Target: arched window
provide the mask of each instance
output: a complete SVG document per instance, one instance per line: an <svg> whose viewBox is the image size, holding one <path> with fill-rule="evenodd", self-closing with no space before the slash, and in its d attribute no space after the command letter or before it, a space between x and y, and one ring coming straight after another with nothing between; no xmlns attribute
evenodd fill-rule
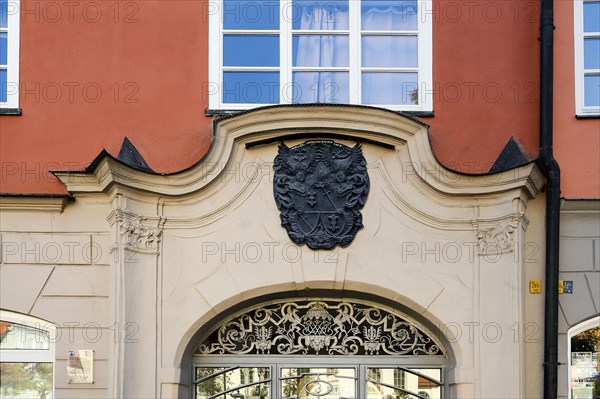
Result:
<svg viewBox="0 0 600 399"><path fill-rule="evenodd" d="M598 316L572 327L569 331L569 397L573 399L595 399L600 397L600 316Z"/></svg>
<svg viewBox="0 0 600 399"><path fill-rule="evenodd" d="M24 315L0 310L0 398L33 398L48 399L53 398L54 382L54 361L55 357L53 339L55 335L55 329L53 325L45 321Z"/></svg>
<svg viewBox="0 0 600 399"><path fill-rule="evenodd" d="M406 315L389 308L362 301L316 299L314 300L278 301L255 307L233 316L212 329L197 347L194 357L195 370L194 375L195 394L197 399L220 399L323 398L332 399L351 398L385 399L444 398L446 350L433 333Z"/></svg>

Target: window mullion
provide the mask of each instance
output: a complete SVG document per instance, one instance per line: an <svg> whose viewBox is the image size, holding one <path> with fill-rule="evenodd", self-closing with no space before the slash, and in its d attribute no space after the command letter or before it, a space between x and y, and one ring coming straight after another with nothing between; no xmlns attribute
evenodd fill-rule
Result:
<svg viewBox="0 0 600 399"><path fill-rule="evenodd" d="M349 84L349 100L351 104L360 104L361 102L360 94L361 90L360 86L361 80L361 11L361 1L350 0L349 3L349 57L350 57L349 64L350 69Z"/></svg>
<svg viewBox="0 0 600 399"><path fill-rule="evenodd" d="M292 0L281 0L280 3L280 104L291 104L293 95L292 80L292 41L291 28L292 20L291 15L285 15L285 13L292 11Z"/></svg>

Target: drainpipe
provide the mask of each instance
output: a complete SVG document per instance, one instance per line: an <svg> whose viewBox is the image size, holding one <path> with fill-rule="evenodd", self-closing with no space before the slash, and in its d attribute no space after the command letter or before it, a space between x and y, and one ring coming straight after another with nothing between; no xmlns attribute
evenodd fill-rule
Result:
<svg viewBox="0 0 600 399"><path fill-rule="evenodd" d="M557 399L558 350L558 301L559 241L560 179L560 168L553 156L553 34L554 27L553 8L553 0L541 0L540 39L540 150L539 164L546 177L546 210L545 293L544 356L544 377L543 398L548 399Z"/></svg>

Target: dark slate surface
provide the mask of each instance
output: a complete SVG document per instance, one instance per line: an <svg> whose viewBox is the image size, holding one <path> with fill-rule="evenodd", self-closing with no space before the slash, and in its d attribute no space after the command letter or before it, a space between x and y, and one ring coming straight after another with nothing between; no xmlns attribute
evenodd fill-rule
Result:
<svg viewBox="0 0 600 399"><path fill-rule="evenodd" d="M119 153L117 159L129 166L135 169L146 172L155 173L149 166L146 162L143 157L136 148L127 137L125 137Z"/></svg>
<svg viewBox="0 0 600 399"><path fill-rule="evenodd" d="M514 137L511 137L499 156L488 173L495 173L500 172L520 166L530 162L531 160Z"/></svg>

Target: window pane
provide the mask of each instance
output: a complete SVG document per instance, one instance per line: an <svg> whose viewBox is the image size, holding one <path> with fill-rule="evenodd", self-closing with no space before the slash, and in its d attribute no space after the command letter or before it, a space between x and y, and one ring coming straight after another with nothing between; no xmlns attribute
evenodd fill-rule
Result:
<svg viewBox="0 0 600 399"><path fill-rule="evenodd" d="M1 383L0 398L32 398L44 398L51 399L53 395L52 363L3 363L0 363L0 379Z"/></svg>
<svg viewBox="0 0 600 399"><path fill-rule="evenodd" d="M0 0L0 28L7 28L8 16L8 0Z"/></svg>
<svg viewBox="0 0 600 399"><path fill-rule="evenodd" d="M7 32L0 32L0 65L7 65Z"/></svg>
<svg viewBox="0 0 600 399"><path fill-rule="evenodd" d="M351 368L281 368L281 397L292 398L318 398L335 399L356 398L355 369Z"/></svg>
<svg viewBox="0 0 600 399"><path fill-rule="evenodd" d="M584 106L600 106L600 75L588 75L584 77L584 94L585 92Z"/></svg>
<svg viewBox="0 0 600 399"><path fill-rule="evenodd" d="M49 350L49 332L19 324L4 321L0 321L0 333L1 331L0 349L17 349L40 350ZM2 101L6 102L6 70L0 70L0 85L4 94ZM2 96L0 93L0 99Z"/></svg>
<svg viewBox="0 0 600 399"><path fill-rule="evenodd" d="M279 29L279 21L280 17L279 4L279 0L257 0L253 1L241 0L224 0L222 12L223 14L223 25L224 29L268 30L275 30Z"/></svg>
<svg viewBox="0 0 600 399"><path fill-rule="evenodd" d="M347 72L295 72L293 75L293 84L292 103L349 103L349 80Z"/></svg>
<svg viewBox="0 0 600 399"><path fill-rule="evenodd" d="M417 1L374 0L363 0L361 8L362 30L418 30L418 14Z"/></svg>
<svg viewBox="0 0 600 399"><path fill-rule="evenodd" d="M584 40L584 69L600 69L600 38L588 38Z"/></svg>
<svg viewBox="0 0 600 399"><path fill-rule="evenodd" d="M280 91L279 72L223 72L223 102L228 103L274 104L279 103L280 95Z"/></svg>
<svg viewBox="0 0 600 399"><path fill-rule="evenodd" d="M362 104L379 104L383 105L388 104L418 104L418 74L413 72L407 73L396 73L371 72L362 74Z"/></svg>
<svg viewBox="0 0 600 399"><path fill-rule="evenodd" d="M368 368L366 377L370 380L367 384L367 397L372 399L391 398L416 398L420 397L431 398L441 398L441 386L437 383L425 377L430 377L439 382L441 373L439 369L410 369L410 371L402 371L402 379L398 378L399 374L399 369L389 368ZM415 373L410 372L415 371Z"/></svg>
<svg viewBox="0 0 600 399"><path fill-rule="evenodd" d="M586 2L583 4L584 16L584 32L600 32L600 1L596 1L594 2Z"/></svg>
<svg viewBox="0 0 600 399"><path fill-rule="evenodd" d="M381 36L362 36L362 67L418 67L418 41L417 36Z"/></svg>
<svg viewBox="0 0 600 399"><path fill-rule="evenodd" d="M203 379L196 384L196 398L200 399L204 399L212 397L222 392L229 391L228 393L218 396L219 399L270 399L270 368L266 367L255 368L251 367L238 368L223 373L224 368L212 368L202 367L196 369L196 380ZM242 385L253 384L248 386L242 387Z"/></svg>
<svg viewBox="0 0 600 399"><path fill-rule="evenodd" d="M292 41L293 47L293 66L326 67L347 67L349 64L349 38L345 35L293 35Z"/></svg>
<svg viewBox="0 0 600 399"><path fill-rule="evenodd" d="M279 36L269 35L225 35L223 39L224 43L224 47L223 62L224 66L279 66Z"/></svg>
<svg viewBox="0 0 600 399"><path fill-rule="evenodd" d="M598 356L600 352L600 327L596 327L584 331L571 338L571 397L574 399L596 399L600 393L600 376L598 372L599 368L599 361Z"/></svg>
<svg viewBox="0 0 600 399"><path fill-rule="evenodd" d="M349 11L348 0L331 0L327 1L323 0L293 0L292 7L292 27L295 31L299 29L306 30L349 30Z"/></svg>
<svg viewBox="0 0 600 399"><path fill-rule="evenodd" d="M0 102L6 102L7 100L7 70L5 69L0 69Z"/></svg>

